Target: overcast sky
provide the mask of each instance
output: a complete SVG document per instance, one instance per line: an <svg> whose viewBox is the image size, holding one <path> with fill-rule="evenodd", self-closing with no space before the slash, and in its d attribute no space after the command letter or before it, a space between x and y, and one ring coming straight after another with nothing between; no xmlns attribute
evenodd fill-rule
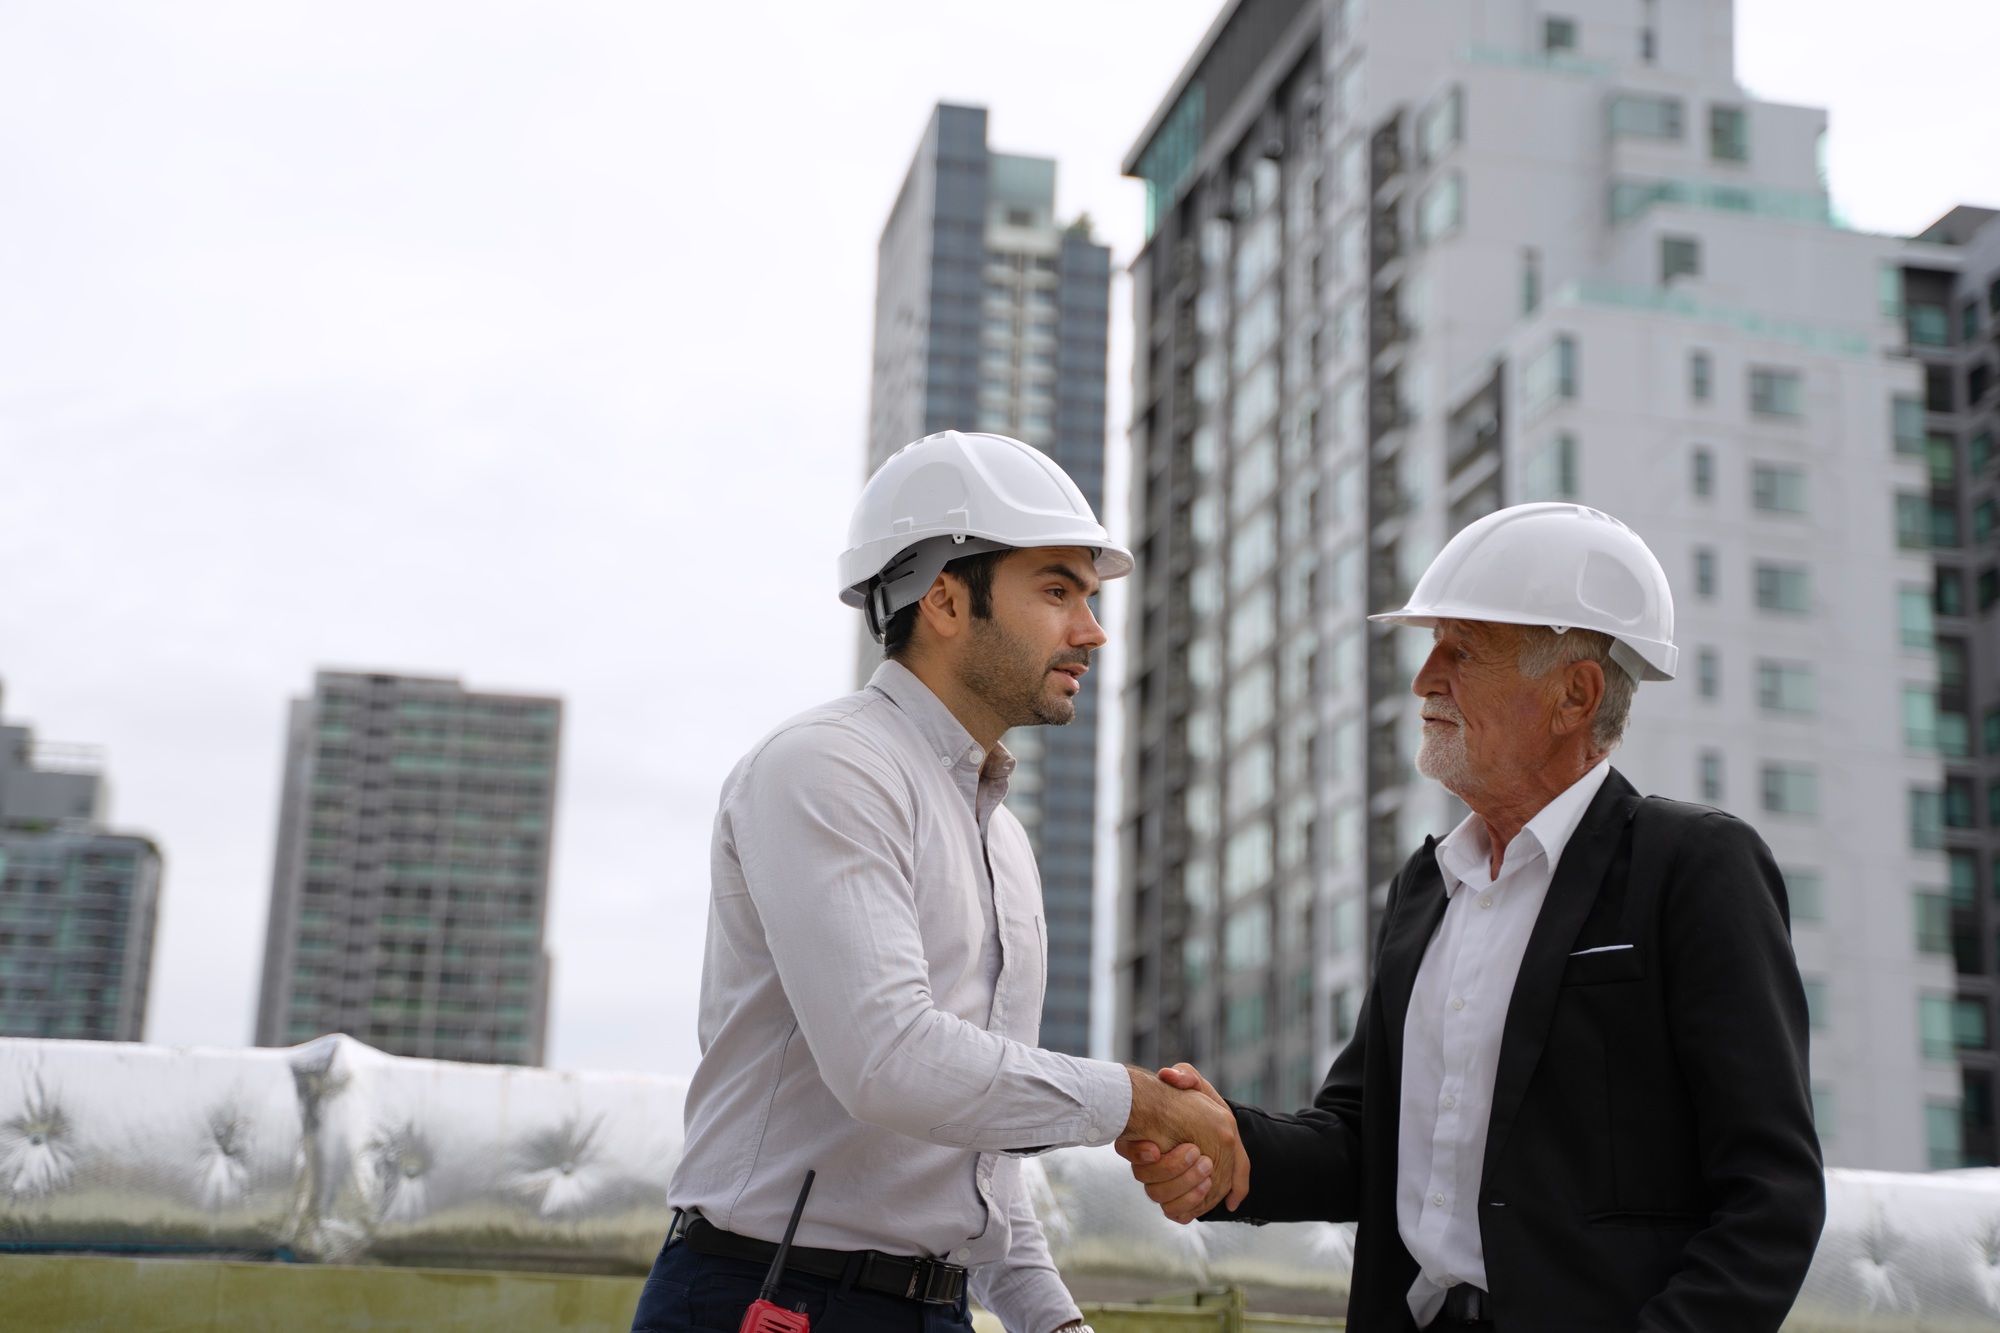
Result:
<svg viewBox="0 0 2000 1333"><path fill-rule="evenodd" d="M1138 247L1141 194L1117 163L1218 8L1217 0L630 3L34 3L0 0L0 669L7 715L51 739L107 746L117 822L160 839L168 869L148 1036L157 1041L244 1044L250 1032L276 814L283 709L322 664L459 675L471 686L559 692L569 703L550 930L556 962L550 1062L570 1067L690 1070L710 821L718 781L746 746L785 715L848 687L852 616L833 599L833 562L861 476L876 236L933 102L987 104L996 148L1058 157L1060 209L1090 212L1122 265ZM1959 200L2000 204L2000 117L1990 98L2000 7L1989 0L1742 0L1740 74L1759 97L1831 107L1835 202L1859 227L1911 232ZM1124 314L1114 312L1114 438L1122 442Z"/></svg>

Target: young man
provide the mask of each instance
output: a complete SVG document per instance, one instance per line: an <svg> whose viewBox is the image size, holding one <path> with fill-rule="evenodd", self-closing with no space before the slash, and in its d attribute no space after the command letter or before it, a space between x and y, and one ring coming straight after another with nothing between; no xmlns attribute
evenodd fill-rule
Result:
<svg viewBox="0 0 2000 1333"><path fill-rule="evenodd" d="M1425 722L1416 767L1460 797L1472 811L1444 840L1428 839L1390 884L1370 988L1357 1029L1310 1108L1289 1115L1234 1108L1259 1176L1240 1213L1261 1220L1359 1220L1347 1323L1357 1333L1725 1330L1776 1333L1807 1273L1825 1213L1821 1159L1810 1107L1806 1002L1789 941L1785 886L1766 846L1750 826L1718 811L1640 795L1609 763L1640 680L1670 680L1676 664L1671 595L1661 568L1639 537L1609 515L1567 503L1504 508L1464 529L1439 554L1403 609L1373 618L1433 629L1436 646L1413 682ZM1120 1144L1149 1193L1180 1221L1210 1206L1201 1181L1150 1145ZM1207 1088L1186 1065L1161 1077Z"/></svg>
<svg viewBox="0 0 2000 1333"><path fill-rule="evenodd" d="M793 718L754 747L726 781L714 831L711 903L699 1025L703 1058L688 1095L685 1151L669 1191L680 1216L643 1291L634 1330L735 1330L758 1287L808 1169L817 1173L781 1291L784 1306L805 1305L814 1330L968 1330L968 1296L995 1312L1012 1333L1082 1329L1079 1313L1057 1275L1019 1179L1019 1155L1137 1132L1156 1142L1194 1143L1214 1168L1218 1197L1248 1188L1232 1115L1212 1101L1134 1070L1037 1049L1047 952L1038 875L1024 829L1002 803L1013 761L999 741L1010 727L1067 723L1102 632L1088 604L1102 580L1130 572L1131 556L1111 541L1070 479L1040 452L1007 437L946 432L905 447L871 478L856 509L841 567L842 599L862 609L887 658L863 690Z"/></svg>

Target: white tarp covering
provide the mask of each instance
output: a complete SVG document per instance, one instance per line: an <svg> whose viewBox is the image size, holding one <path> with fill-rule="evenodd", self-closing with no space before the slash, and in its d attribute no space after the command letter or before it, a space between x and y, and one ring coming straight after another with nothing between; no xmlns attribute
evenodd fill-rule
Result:
<svg viewBox="0 0 2000 1333"><path fill-rule="evenodd" d="M255 1253L299 1260L644 1271L669 1224L665 1190L680 1148L684 1080L642 1075L584 1074L394 1058L340 1036L283 1051L0 1039L0 1247ZM1801 1330L1990 1330L2000 1325L2000 1169L1917 1175L1837 1170L1828 1172L1829 1224L1789 1327ZM1030 1162L1027 1176L1057 1261L1067 1274L1150 1279L1162 1288L1228 1282L1342 1298L1347 1288L1353 1229L1331 1224L1177 1227L1158 1216L1109 1149L1067 1149Z"/></svg>

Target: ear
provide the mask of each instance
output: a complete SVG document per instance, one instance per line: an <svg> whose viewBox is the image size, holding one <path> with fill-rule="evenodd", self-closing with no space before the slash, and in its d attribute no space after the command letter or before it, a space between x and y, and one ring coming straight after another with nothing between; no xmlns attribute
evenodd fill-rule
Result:
<svg viewBox="0 0 2000 1333"><path fill-rule="evenodd" d="M1602 666L1594 661L1587 660L1568 664L1561 673L1562 687L1556 702L1555 728L1558 735L1568 735L1591 726L1604 696L1606 684Z"/></svg>
<svg viewBox="0 0 2000 1333"><path fill-rule="evenodd" d="M930 588L917 603L918 620L939 640L952 640L963 634L969 617L968 590L956 576L940 573Z"/></svg>

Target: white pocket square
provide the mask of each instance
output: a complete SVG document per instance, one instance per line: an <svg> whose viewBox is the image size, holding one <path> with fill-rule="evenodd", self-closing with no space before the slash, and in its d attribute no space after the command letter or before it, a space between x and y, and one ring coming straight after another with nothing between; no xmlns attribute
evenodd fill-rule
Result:
<svg viewBox="0 0 2000 1333"><path fill-rule="evenodd" d="M1634 949L1633 943L1600 946L1572 952L1569 956L1574 957Z"/></svg>

